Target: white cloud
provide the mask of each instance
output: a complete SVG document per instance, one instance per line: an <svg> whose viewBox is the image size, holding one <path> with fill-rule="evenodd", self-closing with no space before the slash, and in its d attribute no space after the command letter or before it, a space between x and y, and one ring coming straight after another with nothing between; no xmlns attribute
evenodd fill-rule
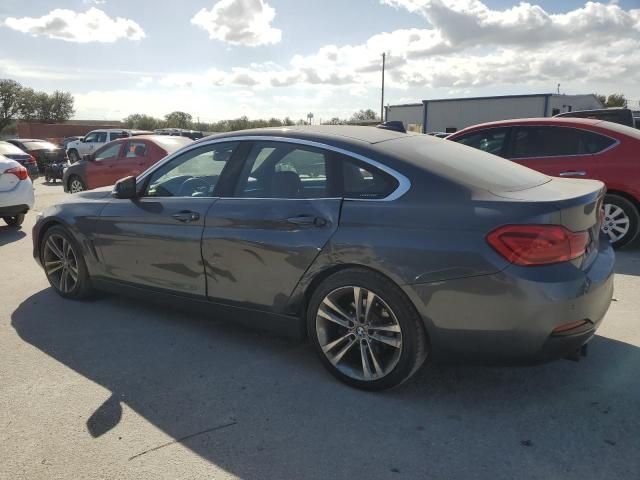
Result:
<svg viewBox="0 0 640 480"><path fill-rule="evenodd" d="M280 42L282 34L281 30L270 26L275 16L275 10L264 0L220 0L209 10L203 8L191 18L191 23L204 29L209 33L209 38L219 40L231 44L255 47L260 45L273 44Z"/></svg>
<svg viewBox="0 0 640 480"><path fill-rule="evenodd" d="M149 86L153 81L153 77L149 76L141 76L136 85L137 87L144 88Z"/></svg>
<svg viewBox="0 0 640 480"><path fill-rule="evenodd" d="M35 36L41 36L73 42L83 43L96 42L110 43L120 39L139 40L146 36L143 30L134 20L118 17L113 19L100 9L93 7L84 12L77 12L66 9L55 9L41 17L24 17L20 18L10 17L5 20L5 25L15 30Z"/></svg>

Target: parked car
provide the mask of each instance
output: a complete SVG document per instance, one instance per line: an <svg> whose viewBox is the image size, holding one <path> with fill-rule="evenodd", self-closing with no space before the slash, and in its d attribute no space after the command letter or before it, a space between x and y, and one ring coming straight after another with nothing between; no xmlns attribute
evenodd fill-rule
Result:
<svg viewBox="0 0 640 480"><path fill-rule="evenodd" d="M24 221L25 215L29 209L33 208L34 200L34 190L26 168L18 162L0 155L0 215L7 225L14 227L20 227Z"/></svg>
<svg viewBox="0 0 640 480"><path fill-rule="evenodd" d="M577 118L588 118L602 120L628 126L635 128L636 126L633 113L629 108L605 108L604 109L582 110L561 113L554 116L554 118L564 117Z"/></svg>
<svg viewBox="0 0 640 480"><path fill-rule="evenodd" d="M3 141L0 141L0 155L16 161L26 168L30 177L33 179L38 177L38 169L35 157L27 153L15 145L11 143Z"/></svg>
<svg viewBox="0 0 640 480"><path fill-rule="evenodd" d="M39 173L43 173L46 167L53 163L67 162L67 155L65 150L45 140L35 139L21 139L9 139L8 142L14 145L35 158Z"/></svg>
<svg viewBox="0 0 640 480"><path fill-rule="evenodd" d="M120 138L126 138L134 136L151 134L153 132L138 130L113 129L101 129L94 130L78 140L67 143L67 153L70 160L73 163L77 162L82 159L84 155L92 153L105 144Z"/></svg>
<svg viewBox="0 0 640 480"><path fill-rule="evenodd" d="M193 140L197 140L203 138L204 136L203 132L192 130L187 129L171 128L164 128L162 129L158 129L154 130L153 134L159 135L180 136L187 137Z"/></svg>
<svg viewBox="0 0 640 480"><path fill-rule="evenodd" d="M489 360L506 362L541 361L576 354L594 334L610 304L613 286L614 254L610 244L599 235L599 213L605 191L602 182L551 177L460 144L430 137L367 127L325 126L241 131L209 137L173 153L137 177L122 178L113 188L79 193L66 202L46 210L33 229L34 253L53 289L65 298L82 298L94 288L150 297L211 312L220 311L237 321L302 333L303 326L323 365L339 379L359 388L374 390L395 386L412 376L428 356L434 361ZM297 169L324 163L323 176L301 176Z"/></svg>
<svg viewBox="0 0 640 480"><path fill-rule="evenodd" d="M182 137L164 137L151 135L121 138L101 147L94 153L86 155L82 160L72 164L65 170L62 179L65 192L75 193L85 190L114 184L118 179L131 175L137 175L145 170L170 153L192 142L190 139Z"/></svg>
<svg viewBox="0 0 640 480"><path fill-rule="evenodd" d="M604 202L605 220L602 225L603 232L607 234L614 247L618 248L628 244L638 237L640 230L640 169L638 165L638 153L640 149L640 131L615 123L591 119L569 118L543 118L539 119L521 119L493 122L467 128L452 135L448 139L498 155L552 176L571 177L601 180L609 188Z"/></svg>

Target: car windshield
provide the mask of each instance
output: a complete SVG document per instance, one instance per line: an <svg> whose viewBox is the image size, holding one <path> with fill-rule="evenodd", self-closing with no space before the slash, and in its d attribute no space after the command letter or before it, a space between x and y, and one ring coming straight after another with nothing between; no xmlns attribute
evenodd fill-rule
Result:
<svg viewBox="0 0 640 480"><path fill-rule="evenodd" d="M49 142L45 141L25 141L23 143L27 149L32 150L55 149L59 148L57 146Z"/></svg>
<svg viewBox="0 0 640 480"><path fill-rule="evenodd" d="M452 141L439 139L426 135L415 135L384 142L378 144L384 151L416 166L427 169L432 173L446 179L494 192L517 191L535 187L550 181L550 177L518 164L491 154Z"/></svg>
<svg viewBox="0 0 640 480"><path fill-rule="evenodd" d="M0 154L5 155L25 154L26 153L16 146L7 142L0 142Z"/></svg>
<svg viewBox="0 0 640 480"><path fill-rule="evenodd" d="M169 153L171 153L186 145L191 144L192 140L187 137L169 136L159 136L154 138L154 142Z"/></svg>

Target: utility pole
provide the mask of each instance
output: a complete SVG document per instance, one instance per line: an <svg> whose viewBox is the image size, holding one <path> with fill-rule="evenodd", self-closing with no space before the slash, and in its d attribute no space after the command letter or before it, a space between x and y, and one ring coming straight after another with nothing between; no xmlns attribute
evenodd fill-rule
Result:
<svg viewBox="0 0 640 480"><path fill-rule="evenodd" d="M384 100L385 78L385 69L386 53L382 52L382 77L381 98L381 112L380 119L381 117L381 122L384 122Z"/></svg>

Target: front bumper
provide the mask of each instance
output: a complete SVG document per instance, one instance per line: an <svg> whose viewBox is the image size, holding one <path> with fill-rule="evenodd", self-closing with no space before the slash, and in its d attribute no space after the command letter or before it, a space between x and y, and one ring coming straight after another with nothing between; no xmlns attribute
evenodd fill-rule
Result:
<svg viewBox="0 0 640 480"><path fill-rule="evenodd" d="M570 262L542 267L518 267L512 265L495 274L428 284L406 286L405 290L420 311L430 336L433 360L448 362L479 362L509 364L538 363L563 357L575 351L592 338L609 307L613 292L614 253L608 242L601 242L598 253L589 267L584 270ZM551 333L558 327L578 320L588 320L584 326L557 336Z"/></svg>

